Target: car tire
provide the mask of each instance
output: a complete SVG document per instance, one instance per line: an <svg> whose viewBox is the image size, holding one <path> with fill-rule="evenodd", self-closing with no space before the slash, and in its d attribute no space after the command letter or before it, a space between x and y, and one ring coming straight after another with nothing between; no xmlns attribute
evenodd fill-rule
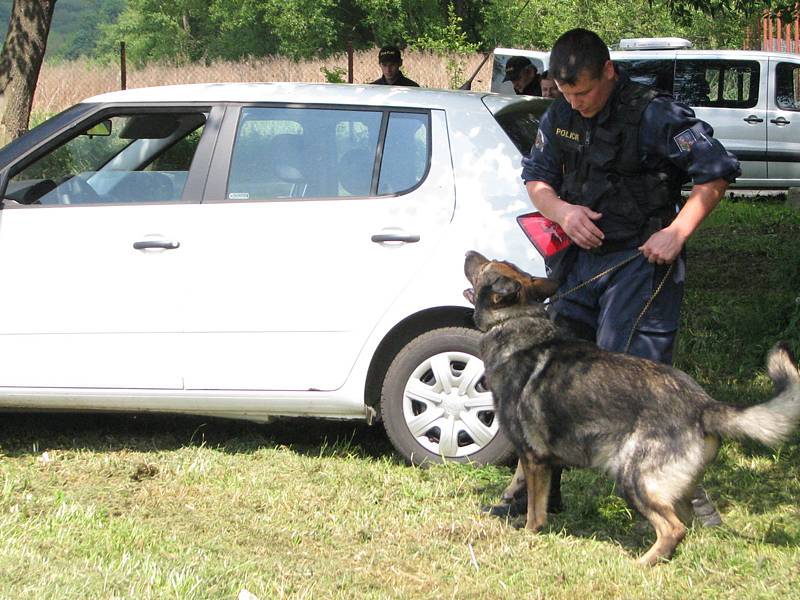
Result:
<svg viewBox="0 0 800 600"><path fill-rule="evenodd" d="M500 428L491 395L485 384L483 362L478 358L480 333L473 329L461 327L444 327L427 332L413 339L399 351L386 373L381 393L381 416L389 439L407 462L419 466L450 461L483 464L507 463L513 455L513 447Z"/></svg>

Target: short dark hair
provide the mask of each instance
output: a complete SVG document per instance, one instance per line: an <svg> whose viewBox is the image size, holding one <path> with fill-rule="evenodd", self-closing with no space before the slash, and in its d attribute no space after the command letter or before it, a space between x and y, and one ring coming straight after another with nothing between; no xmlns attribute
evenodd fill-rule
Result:
<svg viewBox="0 0 800 600"><path fill-rule="evenodd" d="M581 72L586 71L592 79L600 78L604 66L610 58L608 47L598 35L592 31L580 28L576 28L562 34L555 43L550 54L549 71L552 77L561 83L573 85L579 77Z"/></svg>

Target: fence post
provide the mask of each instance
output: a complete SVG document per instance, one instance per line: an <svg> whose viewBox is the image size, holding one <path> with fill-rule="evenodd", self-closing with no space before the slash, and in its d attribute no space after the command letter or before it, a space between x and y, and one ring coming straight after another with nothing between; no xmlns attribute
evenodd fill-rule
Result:
<svg viewBox="0 0 800 600"><path fill-rule="evenodd" d="M353 46L352 41L347 41L347 50L348 72L348 83L352 84L354 80L353 75Z"/></svg>
<svg viewBox="0 0 800 600"><path fill-rule="evenodd" d="M127 86L126 67L126 57L125 42L121 40L120 45L120 81L121 89L125 90Z"/></svg>

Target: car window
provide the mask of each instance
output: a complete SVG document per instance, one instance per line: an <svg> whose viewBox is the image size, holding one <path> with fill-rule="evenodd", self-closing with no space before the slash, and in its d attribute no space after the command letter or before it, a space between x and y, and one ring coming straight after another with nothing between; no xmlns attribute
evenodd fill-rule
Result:
<svg viewBox="0 0 800 600"><path fill-rule="evenodd" d="M382 155L378 194L392 194L414 187L425 174L428 157L428 113L389 113L383 110L359 110L318 108L244 107L241 112L233 148L226 197L230 200L261 200L303 198L327 198L374 195L376 182L375 171L379 158L378 150L384 119L388 119Z"/></svg>
<svg viewBox="0 0 800 600"><path fill-rule="evenodd" d="M677 99L691 106L733 108L752 108L758 103L760 64L756 61L714 60L677 60L675 71L674 94Z"/></svg>
<svg viewBox="0 0 800 600"><path fill-rule="evenodd" d="M529 154L537 134L541 115L549 104L542 101L537 102L517 102L506 107L494 114L495 119L514 144L521 154L525 156Z"/></svg>
<svg viewBox="0 0 800 600"><path fill-rule="evenodd" d="M231 200L250 200L367 195L371 187L383 115L381 111L360 111L312 108L248 107L242 109L234 143L228 182L227 198Z"/></svg>
<svg viewBox="0 0 800 600"><path fill-rule="evenodd" d="M787 110L800 110L800 64L792 63L779 63L776 68L776 104L780 109Z"/></svg>
<svg viewBox="0 0 800 600"><path fill-rule="evenodd" d="M399 193L415 187L424 177L428 162L428 114L394 112L390 113L382 157L378 189L379 194Z"/></svg>
<svg viewBox="0 0 800 600"><path fill-rule="evenodd" d="M12 176L5 196L23 205L66 205L105 204L179 201L206 118L205 113L140 113L107 115L100 121L92 121L81 127L80 133L45 154Z"/></svg>
<svg viewBox="0 0 800 600"><path fill-rule="evenodd" d="M668 59L615 59L614 61L618 66L622 67L632 80L667 92L672 93L675 61Z"/></svg>

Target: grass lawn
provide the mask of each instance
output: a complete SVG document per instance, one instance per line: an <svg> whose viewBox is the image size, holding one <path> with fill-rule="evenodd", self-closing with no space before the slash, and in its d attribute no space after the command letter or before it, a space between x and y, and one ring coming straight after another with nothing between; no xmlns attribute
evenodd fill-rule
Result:
<svg viewBox="0 0 800 600"><path fill-rule="evenodd" d="M68 415L7 413L0 415L0 599L245 599L245 589L258 598L649 598L794 598L800 588L800 435L776 451L749 444L725 443L718 460L708 471L705 485L723 513L724 526L716 529L693 528L671 562L651 569L635 566L633 559L653 543L654 533L615 496L611 482L590 472L568 471L564 477L565 512L552 518L546 532L537 535L479 513L479 507L497 498L510 475L508 467L475 468L452 464L420 470L399 463L379 426L291 419L264 426L242 422L158 415ZM760 402L771 394L763 363L766 350L780 337L800 350L800 213L764 200L723 202L690 243L688 284L678 363L719 399L740 403Z"/></svg>

